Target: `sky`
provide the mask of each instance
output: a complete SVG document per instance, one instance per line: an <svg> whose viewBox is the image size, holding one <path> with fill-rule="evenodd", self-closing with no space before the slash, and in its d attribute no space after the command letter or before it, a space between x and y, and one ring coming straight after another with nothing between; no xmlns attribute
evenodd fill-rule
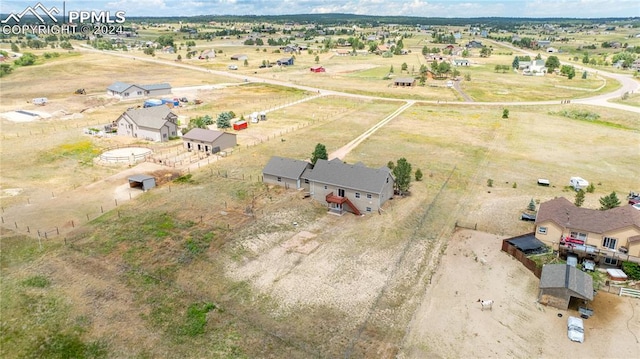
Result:
<svg viewBox="0 0 640 359"><path fill-rule="evenodd" d="M246 0L101 0L87 1L67 0L65 6L66 10L107 11L111 12L124 11L127 16L183 16L206 15L273 15L341 13L382 16L386 15L401 16L465 18L474 17L530 17L534 18L551 17L586 18L617 17L640 17L640 1L636 0ZM21 0L0 0L0 14L19 13L27 7L36 5L38 0L27 1ZM47 8L55 7L62 11L63 0L39 0Z"/></svg>

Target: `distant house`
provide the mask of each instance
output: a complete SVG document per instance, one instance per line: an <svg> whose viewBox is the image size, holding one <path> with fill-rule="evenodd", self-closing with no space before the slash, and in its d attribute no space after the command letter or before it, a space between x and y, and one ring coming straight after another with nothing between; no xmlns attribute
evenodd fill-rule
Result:
<svg viewBox="0 0 640 359"><path fill-rule="evenodd" d="M582 257L589 257L608 265L618 265L620 260L629 260L640 264L640 210L635 209L629 204L604 211L577 207L565 198L560 197L541 203L535 220L536 230L536 238L561 253L571 251Z"/></svg>
<svg viewBox="0 0 640 359"><path fill-rule="evenodd" d="M552 47L548 47L546 51L548 52L546 53L555 53L559 51L556 48Z"/></svg>
<svg viewBox="0 0 640 359"><path fill-rule="evenodd" d="M131 84L122 82L115 82L107 88L107 94L117 98L124 99L141 98L147 96L157 96L171 94L171 85L167 83L144 85Z"/></svg>
<svg viewBox="0 0 640 359"><path fill-rule="evenodd" d="M211 58L215 58L216 56L215 50L211 49L207 50L203 50L199 56L199 57L197 58L206 60Z"/></svg>
<svg viewBox="0 0 640 359"><path fill-rule="evenodd" d="M454 66L469 66L470 64L469 60L467 59L454 59L453 62Z"/></svg>
<svg viewBox="0 0 640 359"><path fill-rule="evenodd" d="M294 58L292 57L288 57L290 58L282 58L278 60L277 61L277 65L284 66L290 66L294 65Z"/></svg>
<svg viewBox="0 0 640 359"><path fill-rule="evenodd" d="M635 60L632 64L631 67L632 70L640 71L640 59Z"/></svg>
<svg viewBox="0 0 640 359"><path fill-rule="evenodd" d="M567 310L570 304L572 298L592 301L594 292L593 289L593 280L591 276L573 266L566 264L547 264L543 266L540 280L538 301L542 304L554 307L563 310Z"/></svg>
<svg viewBox="0 0 640 359"><path fill-rule="evenodd" d="M398 78L394 79L394 86L399 87L411 87L415 86L416 82L415 78L412 78L409 77L405 78Z"/></svg>
<svg viewBox="0 0 640 359"><path fill-rule="evenodd" d="M230 57L231 60L242 61L248 60L248 56L244 54L235 54Z"/></svg>
<svg viewBox="0 0 640 359"><path fill-rule="evenodd" d="M530 76L543 76L547 73L547 69L545 65L545 61L541 59L539 59L531 62L525 65L523 69L523 75Z"/></svg>
<svg viewBox="0 0 640 359"><path fill-rule="evenodd" d="M378 211L385 202L393 196L394 179L390 171L386 166L376 169L367 167L360 163L352 165L346 164L339 159L329 161L320 159L313 167L309 162L279 157L272 157L263 170L263 182L282 186L286 188L301 189L308 191L310 197L324 204L333 212L342 213L346 210L357 215Z"/></svg>
<svg viewBox="0 0 640 359"><path fill-rule="evenodd" d="M546 47L550 46L551 41L547 40L538 40L537 43L538 46L541 47Z"/></svg>
<svg viewBox="0 0 640 359"><path fill-rule="evenodd" d="M237 143L236 134L200 128L194 128L182 136L184 148L190 151L197 151L204 152L208 154L214 154L226 149L234 147Z"/></svg>
<svg viewBox="0 0 640 359"><path fill-rule="evenodd" d="M177 115L171 112L167 106L157 106L145 108L131 109L126 111L114 122L117 129L117 134L121 136L126 136L153 141L158 142L164 142L169 140L169 138L177 136Z"/></svg>
<svg viewBox="0 0 640 359"><path fill-rule="evenodd" d="M325 68L322 66L315 66L310 68L310 71L315 73L326 72Z"/></svg>
<svg viewBox="0 0 640 359"><path fill-rule="evenodd" d="M344 49L336 49L335 52L337 56L349 56L351 52L350 50Z"/></svg>
<svg viewBox="0 0 640 359"><path fill-rule="evenodd" d="M483 46L482 42L475 40L470 40L466 46L468 48L482 48Z"/></svg>

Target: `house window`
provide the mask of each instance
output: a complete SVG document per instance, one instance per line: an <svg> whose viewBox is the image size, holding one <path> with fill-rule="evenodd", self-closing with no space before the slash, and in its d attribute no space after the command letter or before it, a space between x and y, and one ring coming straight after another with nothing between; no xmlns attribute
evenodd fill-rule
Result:
<svg viewBox="0 0 640 359"><path fill-rule="evenodd" d="M324 189L326 190L328 188L327 185L324 185Z"/></svg>
<svg viewBox="0 0 640 359"><path fill-rule="evenodd" d="M547 233L547 227L538 227L538 233L546 235Z"/></svg>
<svg viewBox="0 0 640 359"><path fill-rule="evenodd" d="M165 132L163 135L163 138L167 138L167 134Z"/></svg>
<svg viewBox="0 0 640 359"><path fill-rule="evenodd" d="M127 93L124 93L125 98L126 97L130 96L129 95L128 91Z"/></svg>
<svg viewBox="0 0 640 359"><path fill-rule="evenodd" d="M579 232L572 231L571 230L570 235L572 238L576 238L582 240L586 242L587 238L587 235L588 234Z"/></svg>
<svg viewBox="0 0 640 359"><path fill-rule="evenodd" d="M616 247L617 239L609 237L604 237L603 240L603 244L602 242L603 247L605 247L611 249L615 249Z"/></svg>
<svg viewBox="0 0 640 359"><path fill-rule="evenodd" d="M389 179L387 176L386 181L386 183L389 183Z"/></svg>
<svg viewBox="0 0 640 359"><path fill-rule="evenodd" d="M366 207L366 212L371 212L372 211L371 207Z"/></svg>
<svg viewBox="0 0 640 359"><path fill-rule="evenodd" d="M604 263L608 265L611 265L616 266L618 264L618 260L614 258L605 257L604 259Z"/></svg>
<svg viewBox="0 0 640 359"><path fill-rule="evenodd" d="M142 91L137 91L137 95L142 95Z"/></svg>
<svg viewBox="0 0 640 359"><path fill-rule="evenodd" d="M282 181L281 177L277 177L277 182L281 182Z"/></svg>
<svg viewBox="0 0 640 359"><path fill-rule="evenodd" d="M367 195L367 199L371 199L372 197L372 196L369 192Z"/></svg>
<svg viewBox="0 0 640 359"><path fill-rule="evenodd" d="M360 193L358 192L355 193L355 198L360 198Z"/></svg>
<svg viewBox="0 0 640 359"><path fill-rule="evenodd" d="M309 184L309 180L307 179L305 179L304 182L305 184Z"/></svg>

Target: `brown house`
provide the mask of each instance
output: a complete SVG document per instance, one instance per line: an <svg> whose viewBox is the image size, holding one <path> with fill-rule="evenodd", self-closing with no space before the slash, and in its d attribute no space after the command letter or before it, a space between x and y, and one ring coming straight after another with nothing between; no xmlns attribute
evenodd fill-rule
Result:
<svg viewBox="0 0 640 359"><path fill-rule="evenodd" d="M413 78L409 78L411 77L407 78L400 78L394 79L394 86L399 87L411 87L415 86L416 82L417 81Z"/></svg>
<svg viewBox="0 0 640 359"><path fill-rule="evenodd" d="M560 197L541 204L535 220L536 229L535 236L539 240L562 253L572 252L583 258L591 258L602 264L613 265L618 265L620 261L632 261L640 264L640 211L630 205L626 205L603 211L577 207L566 198Z"/></svg>
<svg viewBox="0 0 640 359"><path fill-rule="evenodd" d="M226 149L234 147L237 143L236 134L211 130L198 128L193 128L182 137L184 146L188 151L200 151L209 154L214 154Z"/></svg>

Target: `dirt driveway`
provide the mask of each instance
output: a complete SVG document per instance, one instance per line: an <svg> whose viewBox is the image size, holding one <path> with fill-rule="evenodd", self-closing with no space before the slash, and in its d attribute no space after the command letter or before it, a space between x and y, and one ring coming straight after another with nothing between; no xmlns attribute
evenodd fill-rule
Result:
<svg viewBox="0 0 640 359"><path fill-rule="evenodd" d="M585 321L585 342L581 344L568 341L566 328L567 316L579 314L574 310L559 310L536 303L539 280L521 264L500 250L501 239L495 235L467 230L460 230L454 234L442 259L441 264L408 328L399 358L504 358L508 357L527 358L637 358L640 351L640 300L599 291L591 305L595 310L595 315ZM477 299L491 299L495 302L492 310L482 311Z"/></svg>

